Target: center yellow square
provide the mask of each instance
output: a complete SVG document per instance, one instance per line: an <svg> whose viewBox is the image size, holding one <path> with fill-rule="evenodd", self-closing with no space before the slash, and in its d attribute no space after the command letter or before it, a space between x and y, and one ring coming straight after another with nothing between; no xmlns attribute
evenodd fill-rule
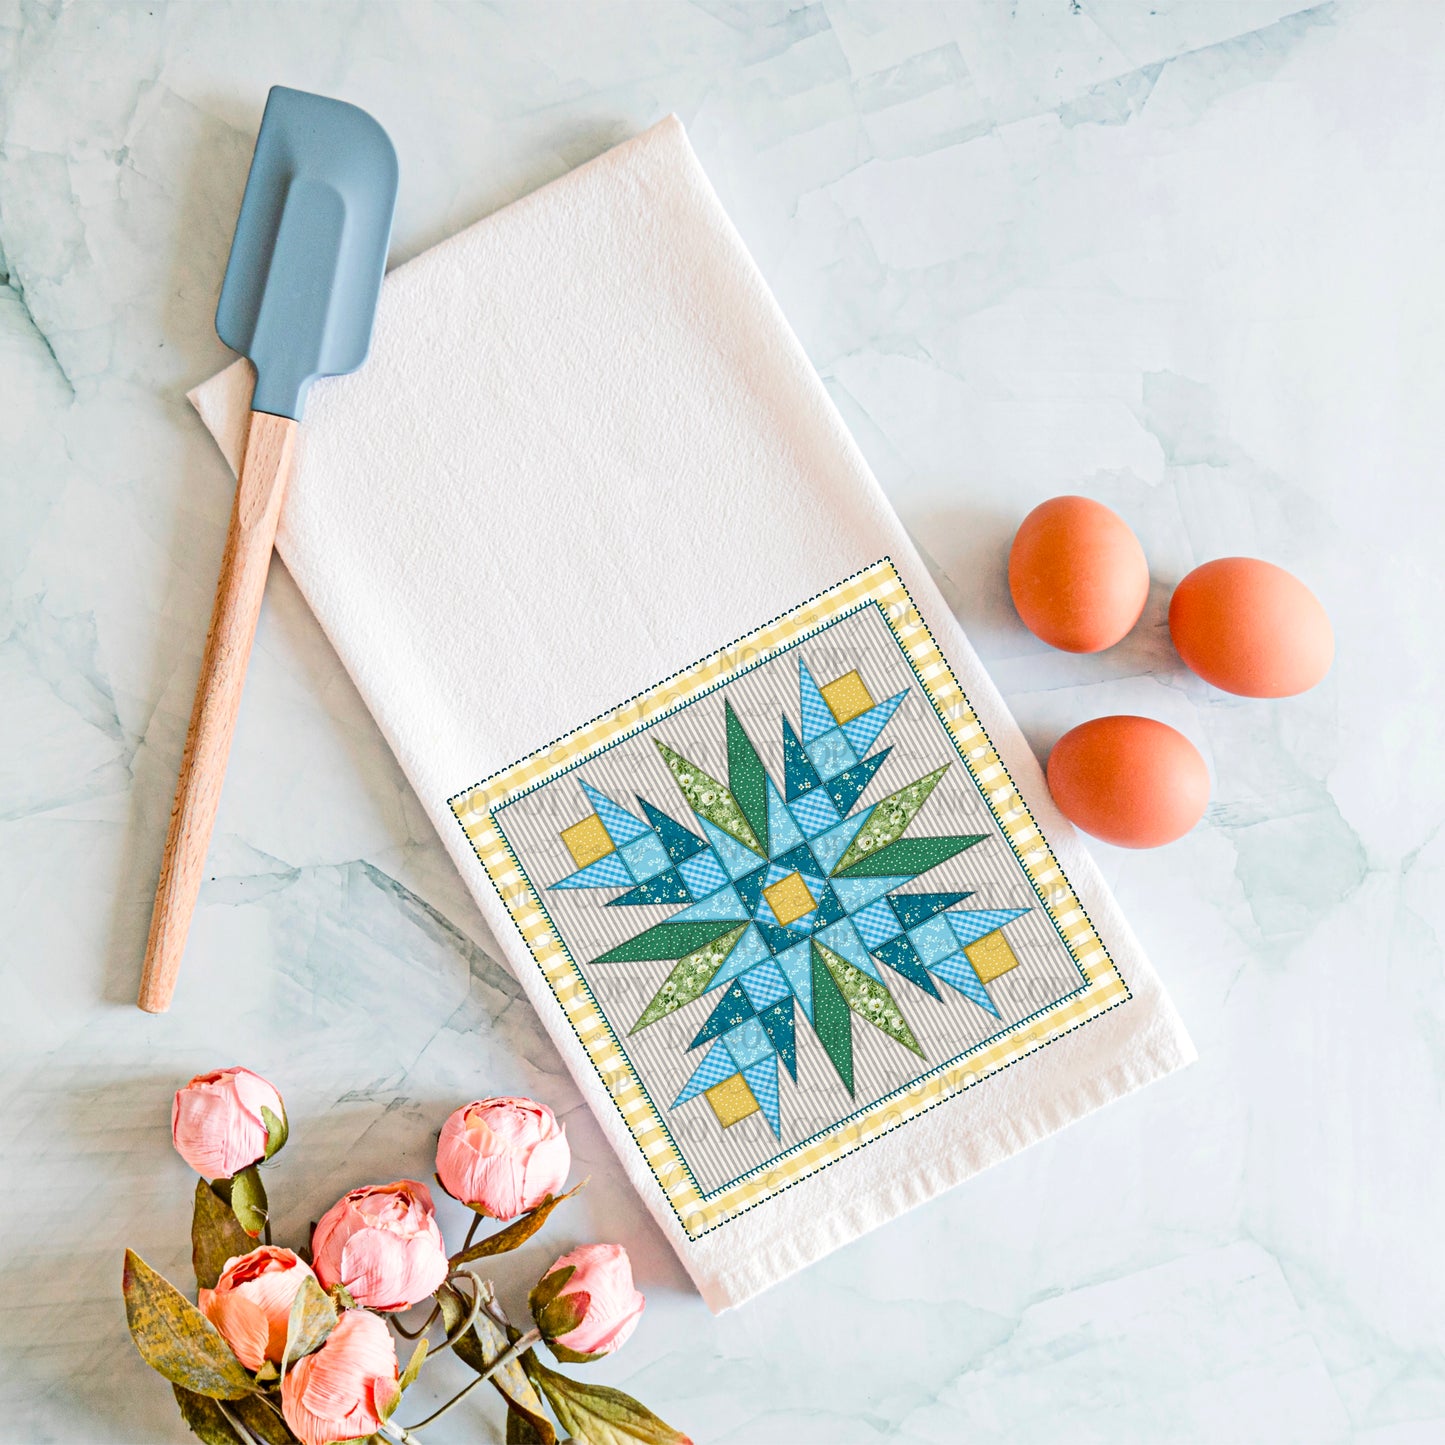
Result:
<svg viewBox="0 0 1445 1445"><path fill-rule="evenodd" d="M872 708L875 702L856 669L821 687L821 693L836 721L840 726Z"/></svg>
<svg viewBox="0 0 1445 1445"><path fill-rule="evenodd" d="M780 925L785 926L815 909L817 904L801 875L794 871L762 891Z"/></svg>
<svg viewBox="0 0 1445 1445"><path fill-rule="evenodd" d="M594 812L571 826L562 830L560 836L572 857L577 868L581 869L614 851L614 845L600 817Z"/></svg>

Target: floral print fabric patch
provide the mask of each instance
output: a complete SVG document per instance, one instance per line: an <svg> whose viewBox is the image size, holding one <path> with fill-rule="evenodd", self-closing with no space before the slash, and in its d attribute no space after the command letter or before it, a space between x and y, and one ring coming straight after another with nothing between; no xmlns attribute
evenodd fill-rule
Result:
<svg viewBox="0 0 1445 1445"><path fill-rule="evenodd" d="M526 761L452 799L451 806L689 1236L696 1236L953 1095L1129 995L893 567L886 559Z"/></svg>

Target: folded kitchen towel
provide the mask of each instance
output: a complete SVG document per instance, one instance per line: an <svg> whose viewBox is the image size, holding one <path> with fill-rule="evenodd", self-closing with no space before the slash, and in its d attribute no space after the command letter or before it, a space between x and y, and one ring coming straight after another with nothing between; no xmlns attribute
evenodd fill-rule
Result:
<svg viewBox="0 0 1445 1445"><path fill-rule="evenodd" d="M1086 853L1051 804L1038 767L714 196L678 122L672 118L398 268L385 281L370 363L356 375L315 386L278 539L279 550L355 681L637 1189L713 1309L733 1306L842 1244L1193 1057L1182 1025ZM234 467L242 454L252 371L240 362L198 388L193 401Z"/></svg>

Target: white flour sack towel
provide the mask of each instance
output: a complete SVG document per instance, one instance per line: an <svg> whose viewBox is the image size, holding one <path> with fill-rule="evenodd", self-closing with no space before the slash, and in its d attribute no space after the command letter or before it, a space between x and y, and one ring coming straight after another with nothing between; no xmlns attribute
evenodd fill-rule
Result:
<svg viewBox="0 0 1445 1445"><path fill-rule="evenodd" d="M1039 767L872 475L701 171L679 122L670 119L396 269L384 284L371 359L358 374L315 386L277 546L379 724L633 1183L713 1310L730 1308L870 1229L1194 1057L1180 1021L1091 861L1050 801ZM233 466L241 456L253 373L240 362L195 390L192 400Z"/></svg>

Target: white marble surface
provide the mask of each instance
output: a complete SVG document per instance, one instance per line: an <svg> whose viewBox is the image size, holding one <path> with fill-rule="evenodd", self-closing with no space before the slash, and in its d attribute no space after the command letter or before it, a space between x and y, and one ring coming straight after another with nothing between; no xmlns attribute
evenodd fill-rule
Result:
<svg viewBox="0 0 1445 1445"><path fill-rule="evenodd" d="M564 1111L591 1189L551 1239L620 1238L632 1250L651 1309L625 1353L596 1368L708 1442L1438 1440L1445 1436L1442 1090L1445 1006L1437 909L1445 874L1441 544L1445 11L1428 1L1297 6L1289 0L985 0L964 4L70 4L0 0L0 943L5 1020L0 1108L0 1437L12 1441L181 1441L169 1395L130 1349L117 1296L121 1244L182 1275L190 1178L167 1144L168 1092L196 1069L243 1060L283 1086L294 1140L273 1180L284 1229L298 1229L351 1183L429 1169L430 1135L451 1106L485 1091L531 1091ZM264 93L275 81L338 94L371 108L395 136L404 176L393 258L403 258L674 109L821 373L1040 752L1074 720L1114 710L1144 710L1184 728L1208 754L1216 784L1207 820L1183 843L1151 855L1095 850L1201 1046L1198 1066L1081 1124L727 1317L710 1318L642 1212L488 940L400 774L286 575L273 573L201 907L175 1011L147 1018L130 1005L228 505L227 472L182 395L225 359L210 319ZM1161 623L1170 585L1198 560L1240 551L1295 568L1333 612L1340 652L1330 680L1298 700L1253 704L1215 694L1179 669ZM1093 660L1051 653L1023 633L1008 604L1002 570L1010 529L1043 496L1073 489L1116 505L1144 539L1157 587L1137 634ZM452 1415L434 1439L486 1439L484 1426ZM542 1244L503 1271L514 1284L546 1263Z"/></svg>

